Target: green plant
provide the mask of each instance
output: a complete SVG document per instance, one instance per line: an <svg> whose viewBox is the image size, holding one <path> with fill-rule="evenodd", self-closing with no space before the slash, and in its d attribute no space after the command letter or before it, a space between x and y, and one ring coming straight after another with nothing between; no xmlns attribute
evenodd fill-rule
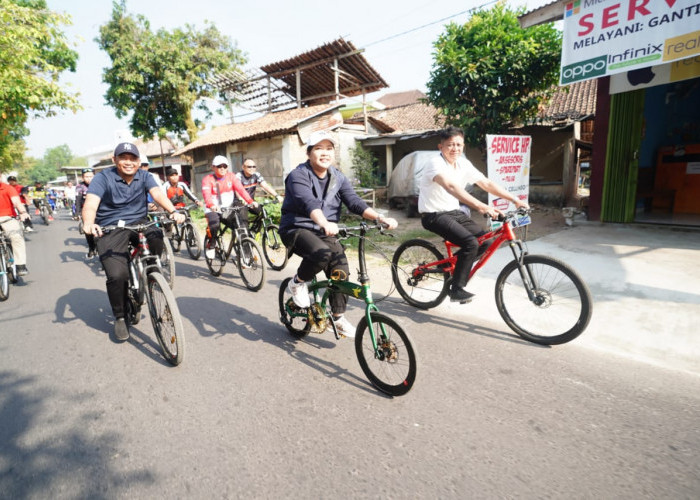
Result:
<svg viewBox="0 0 700 500"><path fill-rule="evenodd" d="M359 186L364 187L373 187L379 184L380 180L378 172L378 164L377 160L371 152L358 145L350 150L352 169L355 179Z"/></svg>

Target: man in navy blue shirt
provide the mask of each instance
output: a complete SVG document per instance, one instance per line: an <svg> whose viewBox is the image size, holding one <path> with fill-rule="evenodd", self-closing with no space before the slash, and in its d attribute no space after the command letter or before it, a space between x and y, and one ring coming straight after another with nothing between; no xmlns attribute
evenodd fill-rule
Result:
<svg viewBox="0 0 700 500"><path fill-rule="evenodd" d="M96 175L89 186L82 212L84 233L97 237L97 250L107 278L106 283L108 296L115 319L114 333L117 339L123 342L129 338L128 326L125 320L125 301L128 283L128 246L130 238L133 243L138 243L136 234L131 231L115 230L103 236L101 227L120 224L131 225L148 221L147 214L148 194L179 223L184 222L185 216L175 212L175 208L148 171L140 170L139 150L132 143L119 143L115 149L113 159L115 166L104 170ZM146 234L151 252L159 256L163 249L163 235L161 230L153 227Z"/></svg>
<svg viewBox="0 0 700 500"><path fill-rule="evenodd" d="M346 205L350 211L367 219L380 221L392 230L398 225L395 219L383 217L368 205L358 196L345 176L334 166L336 141L327 131L319 131L311 134L307 143L308 161L297 166L285 179L285 194L279 231L282 241L303 259L294 278L289 283L289 291L296 305L302 308L309 308L310 301L307 283L322 269L328 277L334 274L349 277L349 266L342 246L336 236L342 205ZM334 292L330 297L330 305L337 331L350 339L355 336L355 327L343 316L347 306L347 295Z"/></svg>

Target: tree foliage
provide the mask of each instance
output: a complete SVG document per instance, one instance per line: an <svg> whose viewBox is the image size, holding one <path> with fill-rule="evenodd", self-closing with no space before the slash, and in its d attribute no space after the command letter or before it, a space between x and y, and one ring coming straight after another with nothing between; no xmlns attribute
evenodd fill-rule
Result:
<svg viewBox="0 0 700 500"><path fill-rule="evenodd" d="M361 187L373 187L380 184L378 173L378 163L376 158L370 151L366 150L359 145L350 150L351 160L351 164L355 179Z"/></svg>
<svg viewBox="0 0 700 500"><path fill-rule="evenodd" d="M194 106L210 114L210 110L202 98L215 97L215 90L208 81L215 74L231 70L246 62L243 53L234 46L228 37L220 33L216 27L207 22L204 31L197 31L192 25L186 25L185 29L176 29L171 32L163 29L153 32L147 19L140 15L136 16L126 13L125 0L114 1L111 20L100 28L100 36L95 40L111 59L113 65L103 71L103 80L109 87L105 97L108 104L114 108L117 116L121 118L133 113L130 119L130 127L133 134L146 140L151 139L164 129L180 134L187 133L190 141L196 138L199 124L192 118Z"/></svg>
<svg viewBox="0 0 700 500"><path fill-rule="evenodd" d="M70 24L70 17L55 13L47 9L45 0L0 0L0 171L10 170L12 158L8 153L12 144L28 134L26 123L29 117L49 117L64 109L75 111L79 110L78 95L67 92L58 82L60 75L67 70L75 72L78 55L69 45L62 30L63 25Z"/></svg>
<svg viewBox="0 0 700 500"><path fill-rule="evenodd" d="M486 134L503 133L514 124L523 123L535 116L540 102L550 96L557 81L561 47L561 33L551 24L537 26L526 29L520 27L517 18L524 10L513 11L499 3L493 9L476 12L465 25L451 23L434 44L434 62L427 88L427 100L444 114L448 123L462 128L465 133L465 142L474 147L484 148Z"/></svg>
<svg viewBox="0 0 700 500"><path fill-rule="evenodd" d="M68 145L63 144L46 150L42 159L37 162L26 172L26 176L31 180L31 184L37 181L44 183L55 180L61 174L60 167L71 165L74 157Z"/></svg>

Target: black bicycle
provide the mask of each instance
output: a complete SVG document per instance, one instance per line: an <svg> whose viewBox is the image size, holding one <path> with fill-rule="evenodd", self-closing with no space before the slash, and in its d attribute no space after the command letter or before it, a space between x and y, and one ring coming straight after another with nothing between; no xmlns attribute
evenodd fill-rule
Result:
<svg viewBox="0 0 700 500"><path fill-rule="evenodd" d="M118 230L128 230L138 234L138 245L129 244L129 280L126 301L126 315L125 319L128 325L137 325L141 317L141 306L147 303L151 321L164 357L171 364L178 365L182 362L184 355L184 328L175 297L168 283L163 275L158 256L151 254L145 233L148 227L159 224L158 220L153 220L147 223L130 226L110 226L102 228L103 233Z"/></svg>
<svg viewBox="0 0 700 500"><path fill-rule="evenodd" d="M286 267L288 260L288 255L287 250L282 241L279 234L279 227L274 224L265 207L267 205L280 202L276 199L268 199L259 204L261 212L254 220L250 222L250 231L256 241L260 242L266 261L273 270L281 270Z"/></svg>
<svg viewBox="0 0 700 500"><path fill-rule="evenodd" d="M211 235L208 227L207 234L204 240L204 246L205 260L212 276L220 276L229 257L235 262L245 286L252 291L257 291L261 289L264 283L265 269L263 263L262 253L257 243L250 235L248 228L241 225L238 213L244 206L222 208L221 221L217 235Z"/></svg>
<svg viewBox="0 0 700 500"><path fill-rule="evenodd" d="M14 260L14 256L9 235L0 228L0 301L5 301L9 298L10 290L10 284L16 284L18 281L18 277Z"/></svg>
<svg viewBox="0 0 700 500"><path fill-rule="evenodd" d="M190 211L198 206L195 204L191 204L185 207L176 209L185 215L186 219L184 223L178 224L172 222L168 228L169 230L167 234L174 252L179 252L183 241L191 258L195 260L199 259L201 255L201 238L198 231L192 222Z"/></svg>

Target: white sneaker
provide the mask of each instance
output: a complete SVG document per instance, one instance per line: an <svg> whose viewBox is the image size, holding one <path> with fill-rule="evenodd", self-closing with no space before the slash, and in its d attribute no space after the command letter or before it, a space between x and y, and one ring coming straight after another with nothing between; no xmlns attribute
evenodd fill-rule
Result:
<svg viewBox="0 0 700 500"><path fill-rule="evenodd" d="M355 338L356 327L349 322L343 315L339 318L334 320L335 326L338 333L348 338Z"/></svg>
<svg viewBox="0 0 700 500"><path fill-rule="evenodd" d="M310 299L307 285L305 282L299 283L295 282L294 277L289 281L288 290L291 295L294 302L298 307L302 308L306 308L310 307Z"/></svg>
<svg viewBox="0 0 700 500"><path fill-rule="evenodd" d="M215 253L215 248L205 249L205 254L206 258L210 259L214 259L216 254Z"/></svg>
<svg viewBox="0 0 700 500"><path fill-rule="evenodd" d="M32 227L28 226L26 227L25 227L24 231L27 232L34 232L34 229Z"/></svg>

